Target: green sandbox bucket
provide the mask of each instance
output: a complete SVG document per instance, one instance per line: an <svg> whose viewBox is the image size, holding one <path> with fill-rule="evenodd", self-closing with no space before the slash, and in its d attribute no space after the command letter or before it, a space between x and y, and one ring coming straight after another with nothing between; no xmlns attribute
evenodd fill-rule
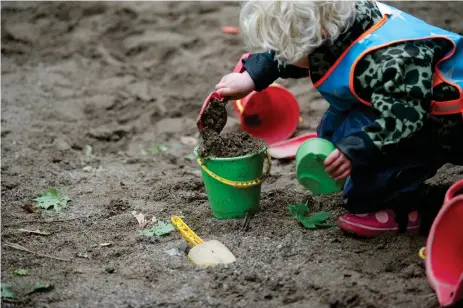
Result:
<svg viewBox="0 0 463 308"><path fill-rule="evenodd" d="M346 181L345 179L337 180L332 179L329 174L325 172L324 160L337 148L332 143L327 140L319 138L313 138L304 142L299 148L296 154L296 175L299 183L311 191L314 195L324 195L336 193L342 190Z"/></svg>
<svg viewBox="0 0 463 308"><path fill-rule="evenodd" d="M217 219L224 219L245 218L248 213L254 213L259 210L260 204L261 184L269 174L271 166L270 159L267 153L267 149L265 146L259 153L231 158L216 158L198 159L201 170L206 192L209 200L212 213ZM267 167L265 173L263 170L265 160L267 160ZM195 154L197 157L197 149L195 149Z"/></svg>

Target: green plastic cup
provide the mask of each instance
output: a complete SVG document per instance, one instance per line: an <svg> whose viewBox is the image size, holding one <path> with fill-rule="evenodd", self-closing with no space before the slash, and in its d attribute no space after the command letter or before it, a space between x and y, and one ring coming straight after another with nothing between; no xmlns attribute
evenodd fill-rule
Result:
<svg viewBox="0 0 463 308"><path fill-rule="evenodd" d="M304 142L299 148L296 154L296 175L299 183L316 195L327 194L332 194L341 191L343 188L346 180L345 179L337 181L331 178L329 174L325 171L324 160L337 148L330 142L321 138L313 138Z"/></svg>
<svg viewBox="0 0 463 308"><path fill-rule="evenodd" d="M261 185L270 172L270 160L266 153L267 149L265 146L259 153L231 158L210 158L204 159L198 158L198 162L201 168L202 176L212 213L218 219L230 219L245 218L248 213L254 213L259 211L260 203ZM267 157L268 167L264 174L263 170L264 162ZM197 149L195 149L195 154L197 157Z"/></svg>

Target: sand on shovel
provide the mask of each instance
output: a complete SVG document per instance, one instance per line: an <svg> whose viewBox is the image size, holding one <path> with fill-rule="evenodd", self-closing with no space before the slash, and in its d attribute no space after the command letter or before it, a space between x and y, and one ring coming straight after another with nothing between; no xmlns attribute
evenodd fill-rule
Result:
<svg viewBox="0 0 463 308"><path fill-rule="evenodd" d="M241 156L258 153L266 144L263 140L253 137L246 132L228 133L220 136L220 132L227 120L227 112L224 106L224 103L214 99L212 100L202 116L203 130L200 136L200 141L198 149L198 155L203 158L207 157L228 158Z"/></svg>

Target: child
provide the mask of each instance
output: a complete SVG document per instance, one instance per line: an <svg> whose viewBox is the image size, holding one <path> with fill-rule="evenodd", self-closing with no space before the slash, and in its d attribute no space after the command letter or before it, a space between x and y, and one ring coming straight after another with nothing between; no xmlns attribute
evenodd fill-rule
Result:
<svg viewBox="0 0 463 308"><path fill-rule="evenodd" d="M423 182L433 176L444 163L463 164L463 36L436 27L394 8L377 2L363 1L250 1L245 3L240 13L241 29L249 45L266 52L253 54L243 62L245 72L225 75L215 88L219 94L236 100L254 91L262 91L278 78L297 78L310 77L314 85L330 105L317 128L318 136L334 143L337 148L325 161L326 170L334 179L348 178L343 195L347 200L346 209L351 213L339 217L338 224L343 230L363 236L375 236L388 231L419 231L421 214L430 204Z"/></svg>

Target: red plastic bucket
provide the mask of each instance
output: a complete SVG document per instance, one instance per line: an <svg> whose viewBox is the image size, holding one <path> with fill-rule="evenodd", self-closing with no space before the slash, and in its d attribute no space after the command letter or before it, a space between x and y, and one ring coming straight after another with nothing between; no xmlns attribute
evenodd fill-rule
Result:
<svg viewBox="0 0 463 308"><path fill-rule="evenodd" d="M292 136L301 120L299 106L296 99L292 93L283 86L274 83L264 90L259 92L254 91L244 98L234 102L233 106L239 117L242 129L252 135L265 141L270 145L284 140ZM249 57L251 53L245 53L240 59L234 69L234 73L242 73L244 70L242 60Z"/></svg>
<svg viewBox="0 0 463 308"><path fill-rule="evenodd" d="M296 99L293 94L284 87L274 83L264 90L260 92L254 91L244 98L234 102L234 109L239 115L242 129L255 137L262 139L270 145L286 139L292 136L296 130L300 120L300 110Z"/></svg>
<svg viewBox="0 0 463 308"><path fill-rule="evenodd" d="M444 307L453 305L460 300L463 300L463 223L463 178L450 187L447 192L442 207L434 221L427 239L425 254L425 265L428 282L435 291L440 305Z"/></svg>
<svg viewBox="0 0 463 308"><path fill-rule="evenodd" d="M463 179L460 180L452 185L448 190L445 196L444 203L444 205L448 202L453 198L459 194L463 194Z"/></svg>
<svg viewBox="0 0 463 308"><path fill-rule="evenodd" d="M463 299L463 232L463 194L452 198L449 202L445 203L434 222L427 240L426 249L426 257L425 264L427 277L431 287L435 290L440 305L444 307L452 305Z"/></svg>

